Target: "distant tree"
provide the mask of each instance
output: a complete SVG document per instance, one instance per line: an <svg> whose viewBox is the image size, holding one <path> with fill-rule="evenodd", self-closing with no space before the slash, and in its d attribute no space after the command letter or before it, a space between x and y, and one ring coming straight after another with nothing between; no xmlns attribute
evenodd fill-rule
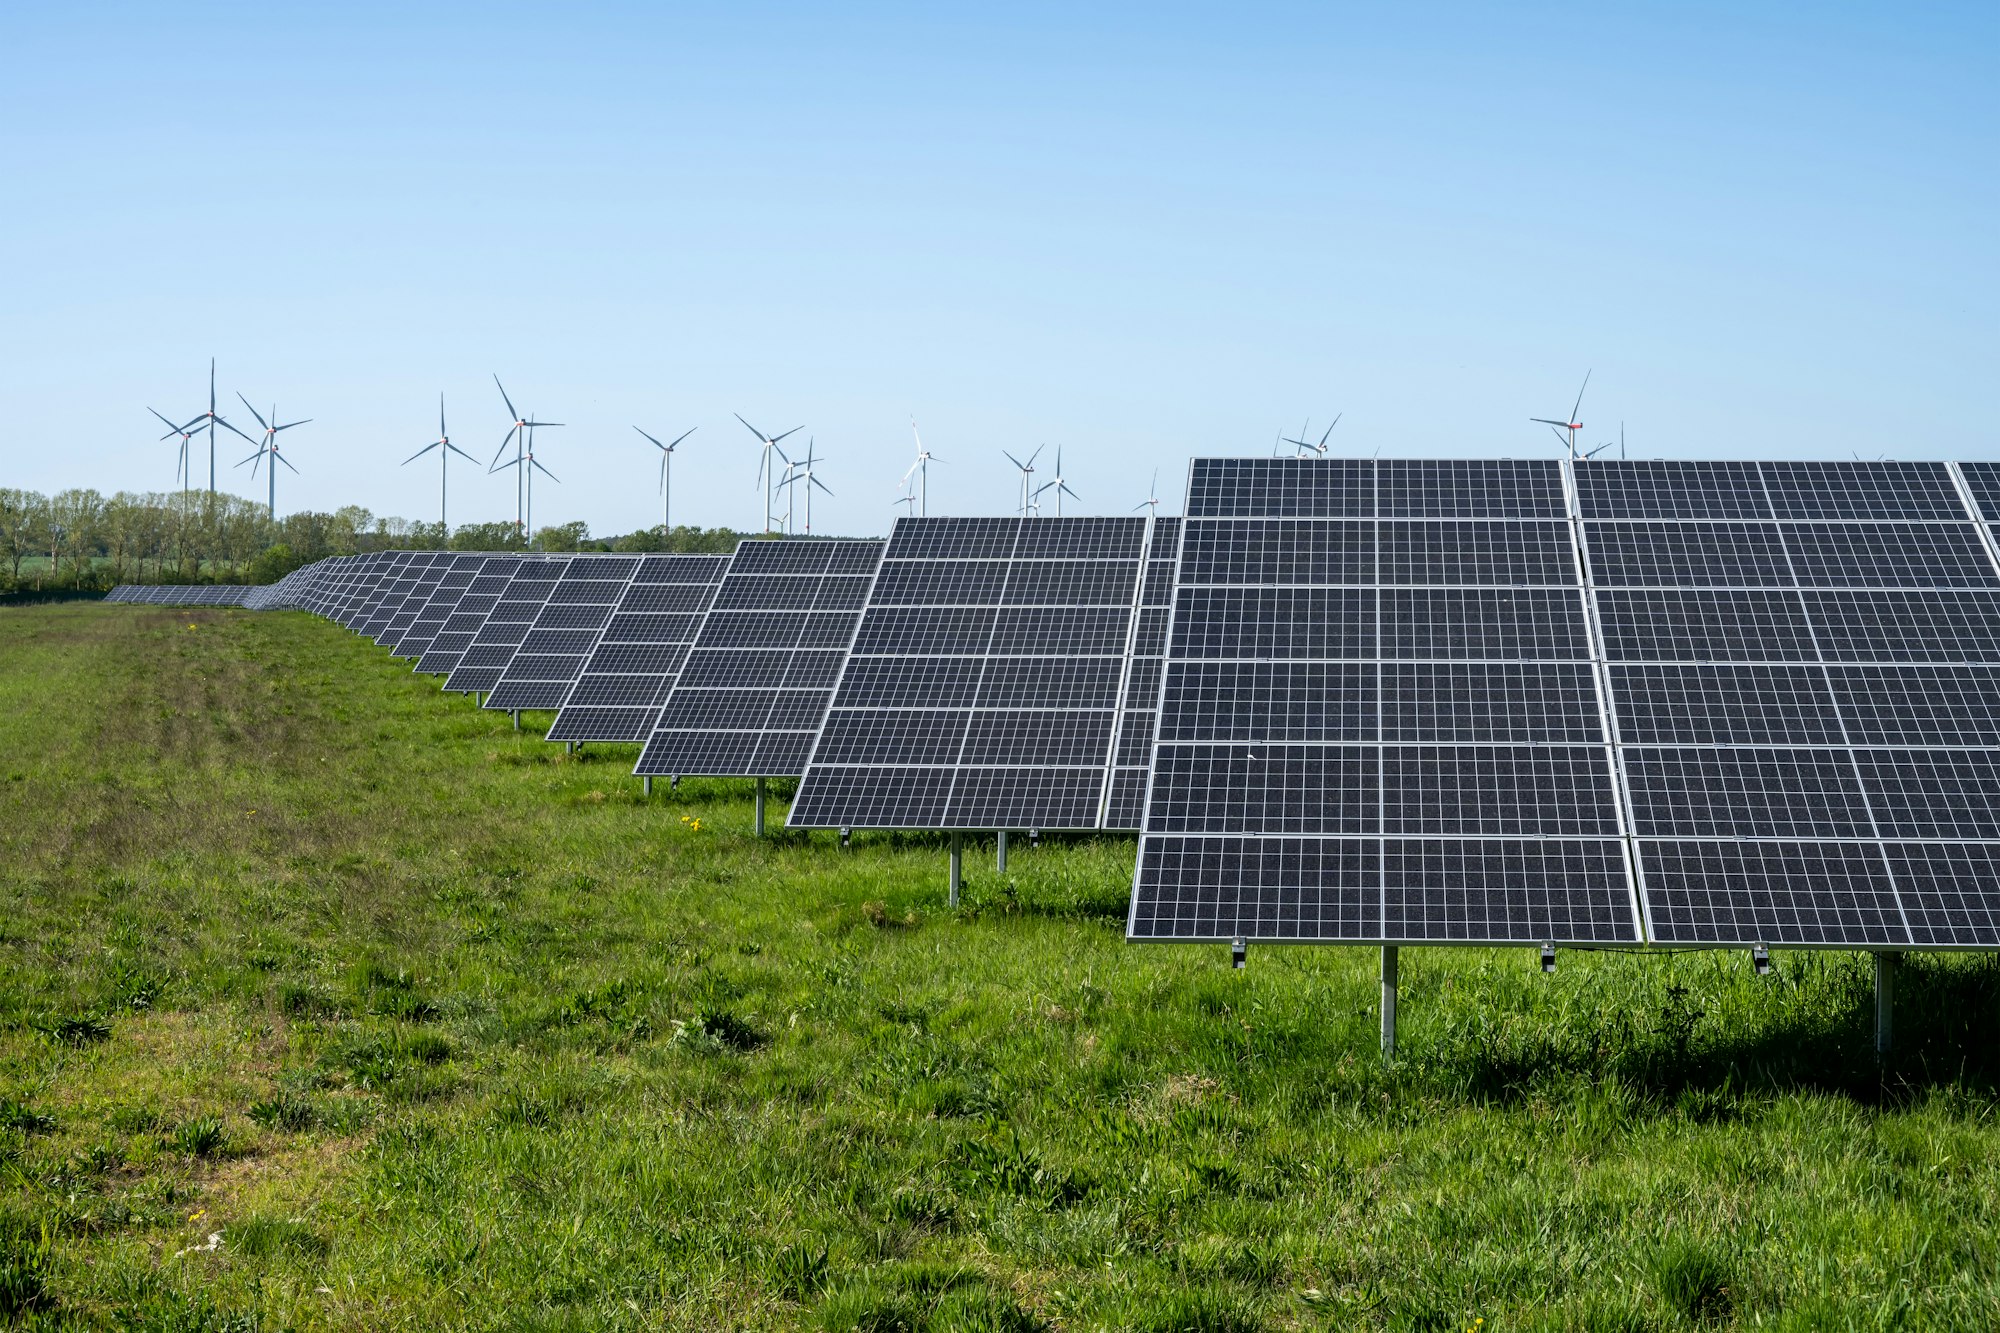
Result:
<svg viewBox="0 0 2000 1333"><path fill-rule="evenodd" d="M546 551L575 551L588 539L588 525L580 520L563 524L545 527L537 531L532 544L535 549Z"/></svg>
<svg viewBox="0 0 2000 1333"><path fill-rule="evenodd" d="M38 492L10 488L0 490L0 550L10 562L12 583L19 585L21 561L33 551L35 543L34 525L36 514L45 507L46 501Z"/></svg>
<svg viewBox="0 0 2000 1333"><path fill-rule="evenodd" d="M506 522L463 525L454 530L449 545L451 549L467 551L499 551L519 549L523 546L514 523Z"/></svg>

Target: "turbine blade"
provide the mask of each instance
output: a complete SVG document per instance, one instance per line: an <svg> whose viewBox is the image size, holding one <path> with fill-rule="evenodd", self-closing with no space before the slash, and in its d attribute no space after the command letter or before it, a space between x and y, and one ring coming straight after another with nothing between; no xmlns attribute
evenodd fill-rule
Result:
<svg viewBox="0 0 2000 1333"><path fill-rule="evenodd" d="M1592 371L1587 369L1586 375L1570 415L1570 421L1577 421L1581 400L1587 387Z"/></svg>
<svg viewBox="0 0 2000 1333"><path fill-rule="evenodd" d="M447 441L440 441L439 443L450 452L466 458L468 461L477 462L474 458L463 450L451 444Z"/></svg>
<svg viewBox="0 0 2000 1333"><path fill-rule="evenodd" d="M440 397L440 437L448 437L448 431L445 424L445 418L444 395L441 390Z"/></svg>
<svg viewBox="0 0 2000 1333"><path fill-rule="evenodd" d="M668 459L668 454L663 446L660 474L660 481L659 485L660 493L664 494L666 482Z"/></svg>
<svg viewBox="0 0 2000 1333"><path fill-rule="evenodd" d="M917 470L921 463L921 459L918 463L913 463L903 476L899 484L906 485L910 478Z"/></svg>
<svg viewBox="0 0 2000 1333"><path fill-rule="evenodd" d="M259 422L260 426L267 430L271 429L270 425L239 391L238 397Z"/></svg>
<svg viewBox="0 0 2000 1333"><path fill-rule="evenodd" d="M513 426L504 438L492 461L489 465L489 472L494 470L508 445L513 442L514 438L521 428L518 424Z"/></svg>
<svg viewBox="0 0 2000 1333"><path fill-rule="evenodd" d="M284 458L282 454L274 450L271 455L275 461L281 463L297 475L302 475L297 468Z"/></svg>
<svg viewBox="0 0 2000 1333"><path fill-rule="evenodd" d="M1553 427L1567 427L1568 422L1559 422L1551 419L1535 418L1528 419L1534 423L1545 424L1549 424Z"/></svg>
<svg viewBox="0 0 2000 1333"><path fill-rule="evenodd" d="M560 478L557 477L538 461L530 459L530 462L535 469L540 471L551 479L560 483Z"/></svg>
<svg viewBox="0 0 2000 1333"><path fill-rule="evenodd" d="M172 435L177 434L183 429L155 409L148 408L148 410L170 428L168 435L159 438L163 439L168 438Z"/></svg>
<svg viewBox="0 0 2000 1333"><path fill-rule="evenodd" d="M774 445L778 442L801 429L805 429L802 425L772 438L770 442Z"/></svg>
<svg viewBox="0 0 2000 1333"><path fill-rule="evenodd" d="M819 487L823 492L831 495L835 494L816 477L809 473L804 474L811 485Z"/></svg>
<svg viewBox="0 0 2000 1333"><path fill-rule="evenodd" d="M247 442L255 444L260 443L235 427L222 418L216 417L214 422L237 434Z"/></svg>
<svg viewBox="0 0 2000 1333"><path fill-rule="evenodd" d="M520 415L511 402L496 374L494 377L496 386L502 394L503 401L506 405L511 421L516 421L520 420Z"/></svg>
<svg viewBox="0 0 2000 1333"><path fill-rule="evenodd" d="M685 431L670 444L665 447L670 452L689 436L695 432L698 427Z"/></svg>
<svg viewBox="0 0 2000 1333"><path fill-rule="evenodd" d="M439 443L434 443L426 446L404 460L401 465L406 465L410 462L414 461L431 451L439 447Z"/></svg>
<svg viewBox="0 0 2000 1333"><path fill-rule="evenodd" d="M648 440L664 451L668 447L663 444L654 436L635 425L633 429L639 433Z"/></svg>
<svg viewBox="0 0 2000 1333"><path fill-rule="evenodd" d="M495 467L489 467L489 474L493 474L519 465L523 461L519 456Z"/></svg>
<svg viewBox="0 0 2000 1333"><path fill-rule="evenodd" d="M233 466L240 467L247 463L251 463L253 460L260 459L264 451L261 446L256 453L241 460Z"/></svg>
<svg viewBox="0 0 2000 1333"><path fill-rule="evenodd" d="M301 420L271 428L275 431L280 431L291 428L297 425L309 423L312 419L301 419Z"/></svg>
<svg viewBox="0 0 2000 1333"><path fill-rule="evenodd" d="M1028 466L1012 455L1009 451L1003 450L1003 455L1007 457L1017 468L1024 471L1028 471Z"/></svg>
<svg viewBox="0 0 2000 1333"><path fill-rule="evenodd" d="M734 414L736 418L760 440L760 442L764 442L766 438L763 433L749 423L739 414Z"/></svg>

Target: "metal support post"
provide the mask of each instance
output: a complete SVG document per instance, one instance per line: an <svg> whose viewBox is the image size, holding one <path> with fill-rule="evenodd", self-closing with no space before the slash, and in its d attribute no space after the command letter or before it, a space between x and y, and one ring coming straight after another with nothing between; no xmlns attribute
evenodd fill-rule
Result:
<svg viewBox="0 0 2000 1333"><path fill-rule="evenodd" d="M766 778L760 777L755 780L755 832L757 836L763 836L765 828L766 790Z"/></svg>
<svg viewBox="0 0 2000 1333"><path fill-rule="evenodd" d="M1886 1059L1892 1049L1894 985L1899 953L1889 951L1875 953L1875 1050L1878 1060Z"/></svg>
<svg viewBox="0 0 2000 1333"><path fill-rule="evenodd" d="M1381 1049L1385 1058L1395 1054L1396 1040L1398 986L1398 950L1396 946L1383 946L1381 950L1381 998L1380 1019Z"/></svg>
<svg viewBox="0 0 2000 1333"><path fill-rule="evenodd" d="M642 794L646 797L650 798L652 791L652 775L646 775L642 777Z"/></svg>
<svg viewBox="0 0 2000 1333"><path fill-rule="evenodd" d="M996 872L1004 874L1007 869L1008 841L1008 832L1000 829L997 833Z"/></svg>
<svg viewBox="0 0 2000 1333"><path fill-rule="evenodd" d="M949 889L948 904L953 909L957 909L962 883L962 832L955 830L951 834L949 860Z"/></svg>
<svg viewBox="0 0 2000 1333"><path fill-rule="evenodd" d="M511 710L513 728L517 731L521 730L520 719L520 710Z"/></svg>

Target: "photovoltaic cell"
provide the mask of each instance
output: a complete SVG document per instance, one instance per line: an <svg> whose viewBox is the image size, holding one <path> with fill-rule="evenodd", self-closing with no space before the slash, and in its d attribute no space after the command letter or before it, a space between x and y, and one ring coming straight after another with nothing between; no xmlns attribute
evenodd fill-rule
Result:
<svg viewBox="0 0 2000 1333"><path fill-rule="evenodd" d="M496 710L560 708L642 561L636 556L576 555L570 561L482 706Z"/></svg>
<svg viewBox="0 0 2000 1333"><path fill-rule="evenodd" d="M539 555L521 558L514 567L505 589L498 595L469 644L462 650L443 687L447 692L476 693L493 689L553 591L570 557Z"/></svg>

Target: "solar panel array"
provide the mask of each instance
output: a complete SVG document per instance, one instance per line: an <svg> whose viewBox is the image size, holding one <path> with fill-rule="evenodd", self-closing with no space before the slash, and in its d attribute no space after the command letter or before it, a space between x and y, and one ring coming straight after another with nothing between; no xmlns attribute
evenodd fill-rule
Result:
<svg viewBox="0 0 2000 1333"><path fill-rule="evenodd" d="M406 625L384 643L396 656L413 660L420 660L488 558L480 553L459 553L451 556L420 603L413 608Z"/></svg>
<svg viewBox="0 0 2000 1333"><path fill-rule="evenodd" d="M1596 684L1583 581L1558 463L1226 459L1196 461L1191 478L1129 932L1135 938L1612 942L1639 938L1639 924L1606 723Z"/></svg>
<svg viewBox="0 0 2000 1333"><path fill-rule="evenodd" d="M397 645L457 557L449 551L418 552L405 567L398 581L393 605L389 606L374 637L377 644L395 653Z"/></svg>
<svg viewBox="0 0 2000 1333"><path fill-rule="evenodd" d="M1990 540L1945 463L1578 464L1575 474L1581 530L1602 628L1608 699L1619 738L1651 937L1661 943L1976 946L2000 945L2000 614L2000 572ZM1990 465L1965 465L1974 496L1991 481Z"/></svg>
<svg viewBox="0 0 2000 1333"><path fill-rule="evenodd" d="M546 737L551 741L600 742L640 742L648 737L731 558L723 555L649 555L640 562Z"/></svg>
<svg viewBox="0 0 2000 1333"><path fill-rule="evenodd" d="M494 709L560 708L641 561L637 556L579 555L570 558L520 645L500 675L483 706Z"/></svg>
<svg viewBox="0 0 2000 1333"><path fill-rule="evenodd" d="M536 556L520 560L471 641L448 676L443 688L451 692L471 693L491 691L533 625L560 578L569 557Z"/></svg>
<svg viewBox="0 0 2000 1333"><path fill-rule="evenodd" d="M704 615L688 615L686 629L700 628L663 706L651 709L657 721L634 770L638 775L797 776L802 773L826 710L884 547L881 541L818 540L781 542L752 539L741 542Z"/></svg>
<svg viewBox="0 0 2000 1333"><path fill-rule="evenodd" d="M248 585L118 585L103 599L108 602L172 606L243 606L256 589Z"/></svg>
<svg viewBox="0 0 2000 1333"><path fill-rule="evenodd" d="M1120 691L1131 661L1133 624L1142 589L1149 519L904 518L897 522L874 578L866 608L787 822L802 827L1013 829L1087 829L1104 827Z"/></svg>
<svg viewBox="0 0 2000 1333"><path fill-rule="evenodd" d="M417 661L415 669L420 674L449 676L476 639L492 611L526 557L515 555L486 556L471 581L454 602Z"/></svg>

